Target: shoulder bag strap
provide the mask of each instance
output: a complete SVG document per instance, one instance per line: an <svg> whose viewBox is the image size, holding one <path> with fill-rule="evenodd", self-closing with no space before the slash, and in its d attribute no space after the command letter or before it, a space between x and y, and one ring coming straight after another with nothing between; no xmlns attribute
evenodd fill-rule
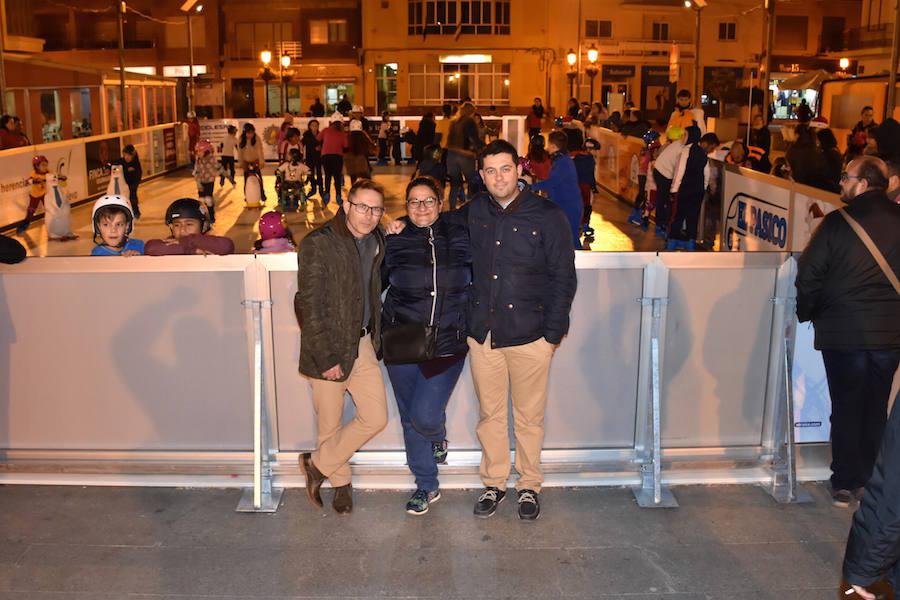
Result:
<svg viewBox="0 0 900 600"><path fill-rule="evenodd" d="M900 281L887 262L885 258L868 234L859 223L848 214L842 207L839 211L843 217L854 231L866 247L892 285L897 294L900 295Z"/></svg>

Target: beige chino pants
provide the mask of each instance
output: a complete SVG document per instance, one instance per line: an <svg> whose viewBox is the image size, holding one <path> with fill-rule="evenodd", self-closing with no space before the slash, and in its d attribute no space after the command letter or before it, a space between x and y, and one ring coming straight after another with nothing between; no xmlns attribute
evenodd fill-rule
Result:
<svg viewBox="0 0 900 600"><path fill-rule="evenodd" d="M333 487L343 486L351 483L351 470L349 462L355 452L384 428L388 421L385 389L382 374L370 336L364 336L359 342L359 355L346 381L338 382L311 378L313 402L317 417L317 450L312 453L312 462L330 481ZM349 392L356 408L355 418L349 423L342 427L345 392Z"/></svg>
<svg viewBox="0 0 900 600"><path fill-rule="evenodd" d="M484 485L506 489L511 467L508 430L508 399L511 388L516 457L515 465L520 477L516 484L516 490L529 489L540 491L544 479L540 462L544 436L544 420L549 369L555 347L542 338L528 344L503 348L492 348L490 334L482 345L472 338L468 338L470 366L480 405L480 420L476 430L483 450L480 473Z"/></svg>

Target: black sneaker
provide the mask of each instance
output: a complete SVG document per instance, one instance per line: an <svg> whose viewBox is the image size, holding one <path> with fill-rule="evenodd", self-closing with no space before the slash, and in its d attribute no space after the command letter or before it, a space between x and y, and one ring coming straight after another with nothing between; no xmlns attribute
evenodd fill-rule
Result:
<svg viewBox="0 0 900 600"><path fill-rule="evenodd" d="M406 513L414 515L422 515L428 512L429 505L438 501L441 497L440 490L429 491L417 489L406 505Z"/></svg>
<svg viewBox="0 0 900 600"><path fill-rule="evenodd" d="M481 518L490 518L496 511L498 506L505 498L506 492L496 487L486 487L478 499L474 509L474 516Z"/></svg>
<svg viewBox="0 0 900 600"><path fill-rule="evenodd" d="M436 464L447 464L448 448L448 443L445 439L444 441L435 443L434 441L432 444L432 448L434 459Z"/></svg>
<svg viewBox="0 0 900 600"><path fill-rule="evenodd" d="M518 490L518 517L523 520L536 520L540 515L540 506L538 498L538 493L528 489Z"/></svg>

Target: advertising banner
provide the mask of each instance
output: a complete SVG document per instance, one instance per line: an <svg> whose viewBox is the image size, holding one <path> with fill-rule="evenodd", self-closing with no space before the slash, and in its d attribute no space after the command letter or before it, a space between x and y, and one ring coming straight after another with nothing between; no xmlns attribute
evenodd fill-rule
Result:
<svg viewBox="0 0 900 600"><path fill-rule="evenodd" d="M35 152L47 157L50 172L66 179L60 182L60 189L70 202L75 202L88 196L85 162L85 154L83 145L77 141L66 144L58 144L25 151L4 153L0 175L0 222L5 226L19 221L24 217L29 201L31 187L30 178L33 170L32 162ZM39 204L37 214L41 214L44 208Z"/></svg>
<svg viewBox="0 0 900 600"><path fill-rule="evenodd" d="M842 204L837 194L828 194L820 190L815 190L816 197L799 191L794 191L793 206L793 218L791 222L791 251L802 252L808 243L812 235L822 221L825 215L837 209ZM824 200L823 196L831 198Z"/></svg>
<svg viewBox="0 0 900 600"><path fill-rule="evenodd" d="M164 157L165 170L167 170L176 168L178 161L176 137L175 127L163 129Z"/></svg>
<svg viewBox="0 0 900 600"><path fill-rule="evenodd" d="M724 212L722 236L722 249L736 251L788 251L789 222L791 190L786 187L764 181L762 176L758 178L744 175L727 167L724 176Z"/></svg>
<svg viewBox="0 0 900 600"><path fill-rule="evenodd" d="M87 179L87 195L91 196L105 192L111 176L110 163L121 156L121 146L119 136L105 139L89 141L84 145Z"/></svg>

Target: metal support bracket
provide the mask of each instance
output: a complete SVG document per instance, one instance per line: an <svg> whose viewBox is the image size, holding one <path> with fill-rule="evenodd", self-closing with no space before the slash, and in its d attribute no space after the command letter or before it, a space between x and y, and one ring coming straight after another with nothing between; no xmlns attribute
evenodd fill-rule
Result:
<svg viewBox="0 0 900 600"><path fill-rule="evenodd" d="M777 445L771 465L772 477L768 491L777 503L789 504L813 503L814 499L811 494L797 483L796 464L796 447L794 427L795 418L794 411L793 384L793 342L794 336L793 317L796 300L792 297L772 298L776 306L783 306L785 323L781 346L782 358L780 368L783 387L780 394L783 401L778 409L779 414L776 419L775 437Z"/></svg>
<svg viewBox="0 0 900 600"><path fill-rule="evenodd" d="M281 501L283 489L273 487L270 447L269 419L265 401L265 388L263 384L263 349L262 308L271 308L272 300L247 300L241 303L252 312L254 357L253 368L254 451L253 472L253 487L244 490L236 510L238 512L276 512Z"/></svg>
<svg viewBox="0 0 900 600"><path fill-rule="evenodd" d="M660 389L661 370L660 359L660 329L662 306L669 301L665 298L643 298L638 300L643 304L652 306L652 314L650 348L651 375L650 379L651 397L648 422L651 430L651 448L644 455L644 461L641 465L641 485L631 489L639 506L643 508L678 508L678 502L668 487L662 485L661 466L662 455L661 448Z"/></svg>

